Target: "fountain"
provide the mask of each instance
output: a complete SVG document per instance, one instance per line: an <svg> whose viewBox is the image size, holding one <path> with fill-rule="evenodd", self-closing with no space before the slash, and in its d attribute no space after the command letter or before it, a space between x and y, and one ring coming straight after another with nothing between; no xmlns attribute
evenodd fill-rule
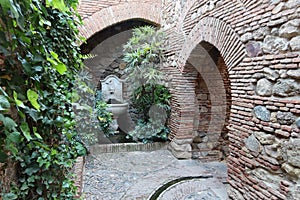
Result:
<svg viewBox="0 0 300 200"><path fill-rule="evenodd" d="M105 79L100 81L102 90L103 98L104 101L108 102L108 108L107 108L109 112L112 112L113 116L113 121L111 125L115 133L118 133L117 129L119 128L118 121L117 121L120 115L125 114L128 108L128 103L123 101L123 84L124 80L119 79L116 75L110 75L105 78Z"/></svg>

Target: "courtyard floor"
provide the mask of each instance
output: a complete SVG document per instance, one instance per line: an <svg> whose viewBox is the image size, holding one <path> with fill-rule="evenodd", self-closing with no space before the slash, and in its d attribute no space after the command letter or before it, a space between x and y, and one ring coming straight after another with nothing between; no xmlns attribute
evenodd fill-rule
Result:
<svg viewBox="0 0 300 200"><path fill-rule="evenodd" d="M92 153L87 157L83 176L83 195L84 199L89 200L152 200L156 199L167 200L177 199L180 200L223 200L227 199L226 187L227 171L226 164L218 162L203 163L198 160L179 160L173 157L171 153L165 149L159 149L161 150L147 151L115 152L116 153Z"/></svg>

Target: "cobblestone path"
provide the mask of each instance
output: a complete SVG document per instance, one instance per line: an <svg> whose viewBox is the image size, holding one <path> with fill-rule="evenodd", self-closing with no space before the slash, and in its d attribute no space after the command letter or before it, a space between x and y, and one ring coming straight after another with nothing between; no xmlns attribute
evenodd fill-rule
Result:
<svg viewBox="0 0 300 200"><path fill-rule="evenodd" d="M108 153L103 153L95 155L91 155L87 158L83 178L83 195L84 199L89 200L147 200L158 188L171 181L183 177L196 177L203 176L207 178L187 180L174 184L163 191L157 199L166 200L178 199L179 200L226 200L227 198L225 181L227 177L226 166L224 163L202 163L197 160L178 160L172 156L168 150L157 150L144 152L138 151L130 152Z"/></svg>

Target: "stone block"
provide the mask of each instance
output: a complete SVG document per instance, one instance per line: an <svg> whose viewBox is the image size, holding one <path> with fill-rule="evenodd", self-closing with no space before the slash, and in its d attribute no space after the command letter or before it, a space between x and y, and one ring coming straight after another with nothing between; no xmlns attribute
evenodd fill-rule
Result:
<svg viewBox="0 0 300 200"><path fill-rule="evenodd" d="M263 69L263 71L265 75L266 78L272 81L276 81L279 77L279 72L275 70L273 70L269 68L267 68L267 67Z"/></svg>
<svg viewBox="0 0 300 200"><path fill-rule="evenodd" d="M279 29L279 36L282 37L290 39L290 38L300 35L300 27L299 29L300 23L300 19L295 19L290 21L289 21L282 25Z"/></svg>
<svg viewBox="0 0 300 200"><path fill-rule="evenodd" d="M265 78L261 79L257 82L256 90L256 93L261 96L270 96L272 95L272 91L273 83L268 80Z"/></svg>
<svg viewBox="0 0 300 200"><path fill-rule="evenodd" d="M269 35L265 37L262 47L264 53L275 54L281 53L282 52L286 52L288 49L289 42L288 41L286 38L283 38L275 36L273 36Z"/></svg>
<svg viewBox="0 0 300 200"><path fill-rule="evenodd" d="M267 134L266 132L255 132L254 134L259 141L262 145L269 145L273 144L275 140L275 136L271 134Z"/></svg>
<svg viewBox="0 0 300 200"><path fill-rule="evenodd" d="M258 56L262 54L262 47L261 49L262 44L261 42L251 41L249 41L246 45L246 51L248 56L250 57L254 57Z"/></svg>
<svg viewBox="0 0 300 200"><path fill-rule="evenodd" d="M284 112L278 111L277 114L277 120L280 124L285 125L290 125L294 123L295 121L295 116L290 112Z"/></svg>
<svg viewBox="0 0 300 200"><path fill-rule="evenodd" d="M261 152L262 148L259 142L253 134L244 140L246 148L250 150L253 154L255 156L259 156L257 155Z"/></svg>
<svg viewBox="0 0 300 200"><path fill-rule="evenodd" d="M275 85L273 87L273 95L276 96L283 97L287 97L291 96L298 95L300 91L300 85L295 80L291 79L279 79Z"/></svg>
<svg viewBox="0 0 300 200"><path fill-rule="evenodd" d="M184 144L180 145L176 143L173 141L169 144L168 148L175 157L179 159L191 159L192 155L192 149L190 144Z"/></svg>
<svg viewBox="0 0 300 200"><path fill-rule="evenodd" d="M299 128L300 128L300 117L298 117L295 122L296 122L296 126Z"/></svg>
<svg viewBox="0 0 300 200"><path fill-rule="evenodd" d="M268 121L266 122L270 121L271 114L270 112L266 107L262 106L256 106L254 109L254 113L257 118L263 121Z"/></svg>
<svg viewBox="0 0 300 200"><path fill-rule="evenodd" d="M290 46L293 52L294 51L300 51L300 36L295 36L297 37L293 37L290 41Z"/></svg>
<svg viewBox="0 0 300 200"><path fill-rule="evenodd" d="M289 164L295 167L296 167L300 168L300 140L299 138L293 139L295 138L291 138L289 141L284 143L283 146L283 159Z"/></svg>
<svg viewBox="0 0 300 200"><path fill-rule="evenodd" d="M300 81L300 69L295 69L297 70L288 70L287 73L288 76L295 79L299 79ZM299 42L300 44L300 41Z"/></svg>

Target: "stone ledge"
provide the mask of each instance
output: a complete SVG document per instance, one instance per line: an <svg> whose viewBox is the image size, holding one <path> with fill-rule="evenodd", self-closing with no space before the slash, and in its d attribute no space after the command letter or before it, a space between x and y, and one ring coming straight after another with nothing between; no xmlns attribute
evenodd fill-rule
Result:
<svg viewBox="0 0 300 200"><path fill-rule="evenodd" d="M152 151L162 149L166 149L169 143L170 142L161 143L163 142L157 142L153 143L146 143L148 144L140 143L129 143L109 144L100 144L90 147L90 152L91 154L106 153L125 152L140 151Z"/></svg>

